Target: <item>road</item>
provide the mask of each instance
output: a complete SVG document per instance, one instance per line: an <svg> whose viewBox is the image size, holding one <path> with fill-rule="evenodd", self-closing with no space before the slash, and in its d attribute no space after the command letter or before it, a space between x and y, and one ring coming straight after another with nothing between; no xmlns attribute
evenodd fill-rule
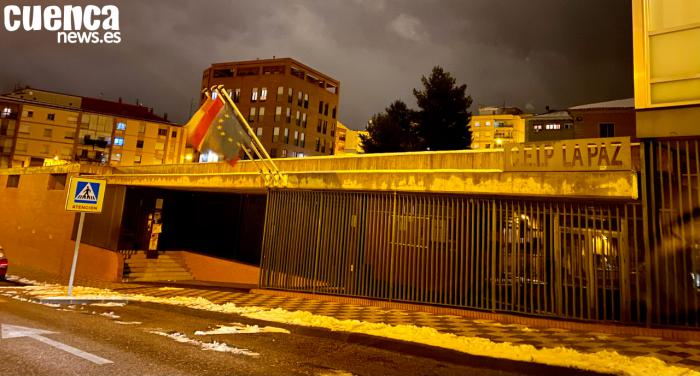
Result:
<svg viewBox="0 0 700 376"><path fill-rule="evenodd" d="M234 315L209 312L156 304L132 303L117 307L94 306L52 307L0 296L0 322L3 326L3 337L18 335L13 338L0 338L0 374L10 376L52 375L167 375L171 376L214 375L472 375L495 376L519 375L522 370L475 366L452 363L347 341L343 335L316 336L309 329L271 324L276 327L289 329L290 333L268 333L205 335L194 335L195 331L207 331L222 325L240 324L244 326L264 323ZM257 355L202 350L202 344L214 342L224 343L230 348L244 349ZM41 334L39 339L17 334L17 326L54 332L50 334ZM71 349L84 352L113 363L98 364L76 355ZM166 334L181 333L179 342ZM536 373L548 375L540 368ZM69 348L56 348L57 343ZM9 284L3 281L0 286Z"/></svg>

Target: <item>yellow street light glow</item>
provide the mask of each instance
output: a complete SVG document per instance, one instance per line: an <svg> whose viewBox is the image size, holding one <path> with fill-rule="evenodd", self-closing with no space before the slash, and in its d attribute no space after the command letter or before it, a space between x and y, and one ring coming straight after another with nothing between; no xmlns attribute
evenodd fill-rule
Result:
<svg viewBox="0 0 700 376"><path fill-rule="evenodd" d="M192 154L189 154L185 155L185 160L190 161L192 161L193 157L193 155Z"/></svg>

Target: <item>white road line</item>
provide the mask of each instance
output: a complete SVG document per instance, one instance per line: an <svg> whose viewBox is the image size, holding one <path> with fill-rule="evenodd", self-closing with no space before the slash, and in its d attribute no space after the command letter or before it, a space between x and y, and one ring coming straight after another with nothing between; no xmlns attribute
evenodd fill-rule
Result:
<svg viewBox="0 0 700 376"><path fill-rule="evenodd" d="M43 343L94 363L100 365L114 363L111 361L73 347L50 339L42 336L48 334L55 334L55 332L12 325L2 324L0 325L1 337L3 339L17 338L26 337L31 338Z"/></svg>

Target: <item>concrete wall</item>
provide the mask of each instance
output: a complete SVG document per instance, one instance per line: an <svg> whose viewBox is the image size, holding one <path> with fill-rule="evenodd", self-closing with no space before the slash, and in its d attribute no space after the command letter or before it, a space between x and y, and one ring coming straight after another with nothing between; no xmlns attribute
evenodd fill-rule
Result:
<svg viewBox="0 0 700 376"><path fill-rule="evenodd" d="M44 173L25 173L20 176L19 186L15 188L6 187L9 175L0 174L0 243L5 249L11 265L23 265L61 276L68 276L71 268L74 243L71 239L76 214L64 210L66 189L48 190L50 174ZM78 264L77 275L84 278L114 281L120 278L121 255L81 243L81 253ZM67 174L67 180L76 172L71 172ZM65 172L71 168L63 168Z"/></svg>
<svg viewBox="0 0 700 376"><path fill-rule="evenodd" d="M221 259L184 251L183 250L182 255L191 273L196 280L221 282L245 285L258 285L260 271L259 267L228 260Z"/></svg>

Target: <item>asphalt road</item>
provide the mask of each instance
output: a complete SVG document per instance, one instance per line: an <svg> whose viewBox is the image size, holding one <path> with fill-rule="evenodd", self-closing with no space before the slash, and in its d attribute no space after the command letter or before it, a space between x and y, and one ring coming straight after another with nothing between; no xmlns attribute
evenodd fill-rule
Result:
<svg viewBox="0 0 700 376"><path fill-rule="evenodd" d="M388 350L379 343L379 347L358 343L341 334L320 335L312 330L290 326L268 325L290 329L291 334L279 333L233 334L198 336L193 333L198 330L208 330L231 323L250 324L267 324L233 315L208 312L156 304L130 303L122 307L79 306L57 308L18 300L0 295L0 322L4 327L6 335L13 334L10 325L51 331L56 333L42 335L49 343L30 337L0 338L0 375L14 376L49 375L169 375L375 375L523 375L519 368L473 366ZM182 333L189 339L204 342L221 341L229 346L257 353L257 356L203 350L199 344L182 343L168 337L154 333ZM108 360L114 363L98 365L50 344L61 343ZM539 368L534 374L561 374L561 370ZM7 286L8 282L0 282L0 286ZM533 374L532 369L524 374Z"/></svg>

